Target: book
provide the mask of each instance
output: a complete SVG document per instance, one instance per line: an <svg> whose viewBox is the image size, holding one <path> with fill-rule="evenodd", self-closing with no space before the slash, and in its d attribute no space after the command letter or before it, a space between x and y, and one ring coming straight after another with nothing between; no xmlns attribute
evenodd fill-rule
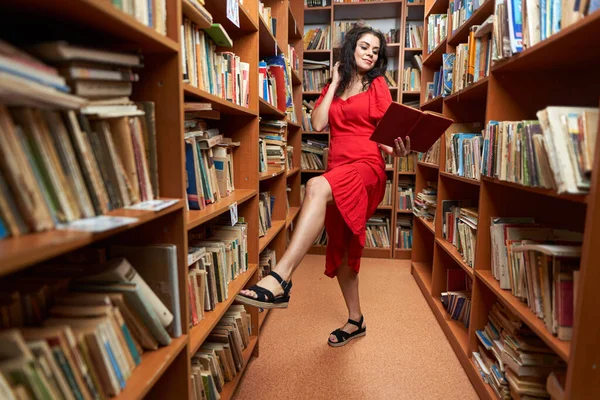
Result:
<svg viewBox="0 0 600 400"><path fill-rule="evenodd" d="M434 112L428 111L423 112L396 102L392 103L382 118L370 138L373 141L394 147L394 139L400 137L404 140L407 135L410 139L411 150L415 151L426 152L453 122L451 119Z"/></svg>
<svg viewBox="0 0 600 400"><path fill-rule="evenodd" d="M213 23L210 28L205 29L205 31L210 37L216 45L223 47L227 47L229 48L233 47L233 41L229 36L226 31L220 23Z"/></svg>

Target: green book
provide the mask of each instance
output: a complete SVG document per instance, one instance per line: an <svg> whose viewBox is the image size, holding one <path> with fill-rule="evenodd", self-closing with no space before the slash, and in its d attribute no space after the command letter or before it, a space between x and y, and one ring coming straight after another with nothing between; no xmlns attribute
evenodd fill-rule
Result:
<svg viewBox="0 0 600 400"><path fill-rule="evenodd" d="M204 30L211 38L215 43L215 44L219 46L231 48L233 45L232 39L229 36L221 24L217 23L213 23L211 27Z"/></svg>

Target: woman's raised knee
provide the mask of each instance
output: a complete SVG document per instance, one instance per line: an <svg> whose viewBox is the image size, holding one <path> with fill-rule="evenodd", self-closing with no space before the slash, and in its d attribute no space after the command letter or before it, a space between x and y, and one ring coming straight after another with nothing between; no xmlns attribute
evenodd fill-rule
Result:
<svg viewBox="0 0 600 400"><path fill-rule="evenodd" d="M322 177L315 177L308 180L306 187L306 196L309 197L319 198L323 198L327 201L331 200L331 188L326 178Z"/></svg>

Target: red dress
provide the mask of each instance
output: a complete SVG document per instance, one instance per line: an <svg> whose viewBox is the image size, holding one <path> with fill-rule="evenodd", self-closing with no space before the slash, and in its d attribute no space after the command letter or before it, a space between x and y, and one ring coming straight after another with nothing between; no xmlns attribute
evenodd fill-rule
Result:
<svg viewBox="0 0 600 400"><path fill-rule="evenodd" d="M385 164L377 144L369 139L377 124L388 108L392 101L389 90L383 77L378 77L371 84L368 90L343 100L335 96L329 110L330 145L327 169L323 175L331 186L335 204L328 206L326 211L325 226L328 236L325 274L330 277L334 277L343 260L345 250L348 249L348 265L358 273L360 268L360 261L365 243L366 223L382 200L385 193L386 179ZM320 104L328 89L328 84L315 104L315 108Z"/></svg>

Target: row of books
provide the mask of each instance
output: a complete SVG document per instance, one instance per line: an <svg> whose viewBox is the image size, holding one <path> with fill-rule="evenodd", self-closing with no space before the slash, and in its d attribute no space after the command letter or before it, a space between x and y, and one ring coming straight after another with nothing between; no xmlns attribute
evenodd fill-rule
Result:
<svg viewBox="0 0 600 400"><path fill-rule="evenodd" d="M229 298L228 285L242 273L248 271L247 225L241 217L238 222L233 226L222 220L211 226L208 235L204 232L190 234L188 250L188 267L190 327L197 325L204 319L205 312L214 310L215 306Z"/></svg>
<svg viewBox="0 0 600 400"><path fill-rule="evenodd" d="M473 14L479 7L483 4L484 0L457 0L450 3L448 12L452 22L451 27L451 31L453 35Z"/></svg>
<svg viewBox="0 0 600 400"><path fill-rule="evenodd" d="M470 325L471 305L471 300L473 281L467 275L464 269L446 269L446 291L441 293L441 301L450 317L454 320L461 321L467 329Z"/></svg>
<svg viewBox="0 0 600 400"><path fill-rule="evenodd" d="M293 146L288 146L287 145L286 150L287 170L292 170L295 166L293 159L294 150Z"/></svg>
<svg viewBox="0 0 600 400"><path fill-rule="evenodd" d="M272 214L275 201L275 197L271 195L270 191L259 192L259 237L265 236L267 232L272 226Z"/></svg>
<svg viewBox="0 0 600 400"><path fill-rule="evenodd" d="M328 146L327 142L312 139L308 139L302 141L302 148L301 169L323 170L326 169L327 156L328 152Z"/></svg>
<svg viewBox="0 0 600 400"><path fill-rule="evenodd" d="M427 152L423 153L418 153L417 155L418 161L434 165L439 165L440 148L440 144L442 139L440 137L432 146Z"/></svg>
<svg viewBox="0 0 600 400"><path fill-rule="evenodd" d="M444 83L443 92L444 97L464 89L474 83L488 76L491 68L492 46L491 32L493 24L491 22L486 25L475 25L471 27L468 42L459 44L456 48L456 53L451 53L443 54L443 79Z"/></svg>
<svg viewBox="0 0 600 400"><path fill-rule="evenodd" d="M190 378L193 398L197 400L219 400L225 385L235 379L245 365L244 351L250 345L252 337L252 327L251 316L242 305L232 305L219 321L195 354L191 358L191 369Z"/></svg>
<svg viewBox="0 0 600 400"><path fill-rule="evenodd" d="M366 236L365 247L378 248L390 248L390 218L386 216L374 214L366 223Z"/></svg>
<svg viewBox="0 0 600 400"><path fill-rule="evenodd" d="M454 124L451 130L462 130L458 133L446 132L446 171L452 174L469 178L479 180L481 163L481 152L483 140L481 133L464 133L461 131L474 132L481 130L481 124L476 123L470 124Z"/></svg>
<svg viewBox="0 0 600 400"><path fill-rule="evenodd" d="M508 0L504 2L499 2L495 5L494 18L497 26L494 32L494 44L496 48L494 55L495 61L507 58L548 38L600 8L600 3L593 1L581 2L570 0L563 4L550 1L526 1Z"/></svg>
<svg viewBox="0 0 600 400"><path fill-rule="evenodd" d="M330 6L331 4L331 0L304 0L304 6L307 7L317 7Z"/></svg>
<svg viewBox="0 0 600 400"><path fill-rule="evenodd" d="M410 48L415 48L420 49L423 47L423 43L424 27L422 22L407 21L405 31L405 47Z"/></svg>
<svg viewBox="0 0 600 400"><path fill-rule="evenodd" d="M320 28L310 29L306 31L303 37L304 50L330 50L331 48L330 25L324 28Z"/></svg>
<svg viewBox="0 0 600 400"><path fill-rule="evenodd" d="M398 190L398 199L397 210L412 210L413 206L414 194L414 184L411 183L411 186L407 187L399 183Z"/></svg>
<svg viewBox="0 0 600 400"><path fill-rule="evenodd" d="M277 26L277 19L272 16L272 8L266 6L263 2L259 0L259 14L263 19L265 21L266 25L271 33L276 37L277 30L276 32Z"/></svg>
<svg viewBox="0 0 600 400"><path fill-rule="evenodd" d="M398 172L415 172L415 163L414 154L410 154L408 155L403 157L399 157L397 158L398 166Z"/></svg>
<svg viewBox="0 0 600 400"><path fill-rule="evenodd" d="M185 103L185 131L184 135L186 176L187 187L186 188L188 209L197 210L202 210L208 205L216 202L232 193L235 189L234 184L235 180L234 175L233 149L241 144L225 137L216 128L209 128L205 119L198 117L203 115L203 111L193 111L198 103Z"/></svg>
<svg viewBox="0 0 600 400"><path fill-rule="evenodd" d="M499 282L501 288L510 290L513 295L528 305L532 312L542 320L549 331L561 340L571 340L572 324L574 313L574 306L583 237L581 233L545 227L538 224L531 218L492 217L490 229L492 274Z"/></svg>
<svg viewBox="0 0 600 400"><path fill-rule="evenodd" d="M277 258L276 253L273 249L265 248L261 253L259 258L258 275L259 280L268 275L275 267L277 263Z"/></svg>
<svg viewBox="0 0 600 400"><path fill-rule="evenodd" d="M303 74L303 81L302 83L303 91L307 92L310 91L321 91L330 78L330 72L328 67L318 66L314 66L311 64L307 64L309 65L304 65Z"/></svg>
<svg viewBox="0 0 600 400"><path fill-rule="evenodd" d="M299 71L300 67L300 59L298 56L298 54L293 46L288 44L288 53L289 57L288 58L291 68L295 71Z"/></svg>
<svg viewBox="0 0 600 400"><path fill-rule="evenodd" d="M354 27L359 21L337 21L334 26L334 40L333 42L336 47L340 47L344 40L346 33ZM392 28L387 32L383 34L387 44L400 42L400 30L396 28Z"/></svg>
<svg viewBox="0 0 600 400"><path fill-rule="evenodd" d="M112 2L113 6L130 15L144 25L154 29L157 32L163 35L166 35L167 8L167 0L157 0L150 2L146 0L113 0ZM191 3L198 3L200 0L191 0Z"/></svg>
<svg viewBox="0 0 600 400"><path fill-rule="evenodd" d="M35 274L6 277L2 283L3 315L0 335L3 358L0 368L0 385L5 396L12 394L14 398L38 398L42 399L69 398L107 398L121 393L133 371L140 363L143 352L169 345L172 337L179 337L182 333L177 274L177 248L173 245L125 246L114 246L83 249L47 263L32 267Z"/></svg>
<svg viewBox="0 0 600 400"><path fill-rule="evenodd" d="M402 83L402 91L420 91L421 85L420 86L421 76L421 71L417 68L413 68L409 67L404 69Z"/></svg>
<svg viewBox="0 0 600 400"><path fill-rule="evenodd" d="M447 35L447 14L430 14L427 20L427 30L428 34L427 53L431 53L435 49L443 42Z"/></svg>
<svg viewBox="0 0 600 400"><path fill-rule="evenodd" d="M380 204L380 206L392 206L393 182L387 179L386 184L385 193L383 198Z"/></svg>
<svg viewBox="0 0 600 400"><path fill-rule="evenodd" d="M424 219L428 221L432 221L435 219L437 204L437 182L426 181L426 187L419 192L414 200L413 213L416 216Z"/></svg>
<svg viewBox="0 0 600 400"><path fill-rule="evenodd" d="M441 64L438 70L434 71L433 77L433 81L428 81L426 84L426 101L431 100L437 97L442 95L444 91L444 76L443 72L444 70L444 66L445 65Z"/></svg>
<svg viewBox="0 0 600 400"><path fill-rule="evenodd" d="M413 223L411 216L402 215L398 215L396 223L396 248L401 249L412 249L413 233L412 235L413 229L412 227Z"/></svg>
<svg viewBox="0 0 600 400"><path fill-rule="evenodd" d="M548 382L556 378L556 374L565 376L567 364L551 349L528 327L506 307L497 301L492 307L488 317L488 321L484 329L475 331L479 340L478 351L473 351L473 360L475 365L485 382L489 384L498 397L502 399L509 398L521 399L526 398L551 398L546 388Z"/></svg>
<svg viewBox="0 0 600 400"><path fill-rule="evenodd" d="M275 167L284 168L286 164L286 153L287 141L285 137L287 122L280 120L267 120L261 119L259 126L259 172L264 172L270 167Z"/></svg>
<svg viewBox="0 0 600 400"><path fill-rule="evenodd" d="M396 78L397 74L397 70L393 70L389 69L385 71L384 77L389 88L397 88L397 83Z"/></svg>
<svg viewBox="0 0 600 400"><path fill-rule="evenodd" d="M228 51L217 52L217 46L232 47L232 43L227 34L220 24L214 24L210 30L199 29L191 20L184 18L181 28L183 81L235 104L248 108L249 102L249 63L242 61L239 56L232 52Z"/></svg>
<svg viewBox="0 0 600 400"><path fill-rule="evenodd" d="M473 268L474 264L476 244L476 236L478 220L478 212L477 208L472 206L473 201L467 200L442 200L443 238L456 247L466 264Z"/></svg>
<svg viewBox="0 0 600 400"><path fill-rule="evenodd" d="M537 186L556 190L560 193L584 193L589 191L592 168L594 162L595 146L598 130L599 108L571 107L549 107L536 113L539 121L534 120L516 121L489 121L484 133L480 172L484 175L528 186Z"/></svg>

